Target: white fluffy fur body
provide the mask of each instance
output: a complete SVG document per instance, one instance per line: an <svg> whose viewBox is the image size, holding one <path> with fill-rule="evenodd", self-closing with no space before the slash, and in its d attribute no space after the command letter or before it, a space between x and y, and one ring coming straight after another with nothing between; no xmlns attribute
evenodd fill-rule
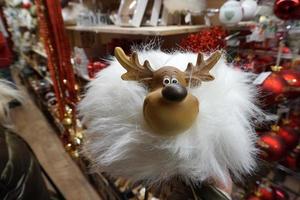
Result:
<svg viewBox="0 0 300 200"><path fill-rule="evenodd" d="M251 125L251 119L259 115L260 111L254 103L257 92L249 83L251 75L231 68L222 57L211 72L215 76L215 80L210 82L203 82L200 87L189 89L191 93L197 97L200 103L198 117L193 127L184 133L174 137L161 137L153 135L145 123L143 117L143 102L147 93L147 89L137 82L131 81L125 81L120 78L125 71L116 60L112 61L110 66L98 74L96 79L89 84L87 92L79 107L83 120L87 127L86 142L83 146L83 151L94 161L93 169L110 173L112 175L125 177L135 181L159 182L178 175L188 180L200 182L212 177L217 178L225 183L229 171L238 177L242 174L251 172L255 164L255 156L256 150L254 145L256 137ZM145 52L139 52L139 58L141 63L146 59L150 61L151 66L155 69L165 66L175 66L184 71L189 62L196 62L197 55L192 53L184 53L176 52L172 54L167 54L158 50Z"/></svg>

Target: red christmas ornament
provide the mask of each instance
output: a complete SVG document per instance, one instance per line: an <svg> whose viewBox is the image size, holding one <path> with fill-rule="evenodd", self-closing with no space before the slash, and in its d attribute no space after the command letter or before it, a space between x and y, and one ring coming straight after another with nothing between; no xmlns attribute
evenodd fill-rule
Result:
<svg viewBox="0 0 300 200"><path fill-rule="evenodd" d="M282 101L284 97L284 92L288 85L286 81L279 75L276 73L272 73L272 74L268 76L260 86L261 89L263 93L264 99L265 100L264 102L269 105L275 103Z"/></svg>
<svg viewBox="0 0 300 200"><path fill-rule="evenodd" d="M299 96L300 92L300 72L293 70L283 70L279 72L279 73L288 84L290 86L288 91L287 92L290 97L295 97Z"/></svg>
<svg viewBox="0 0 300 200"><path fill-rule="evenodd" d="M60 1L55 0L35 0L35 3L37 11L39 26L39 31L48 57L47 62L48 67L53 84L54 89L58 107L58 117L62 122L66 114L68 114L67 107L71 107L72 121L72 125L75 131L76 123L76 104L78 100L77 88L75 82L75 78L73 68L71 62L71 51L69 42L67 38L67 34L64 28L64 24L63 19L61 13L61 8ZM67 133L70 130L65 129Z"/></svg>
<svg viewBox="0 0 300 200"><path fill-rule="evenodd" d="M299 19L300 15L300 0L276 0L274 4L274 11L275 15L281 19L285 20L298 19Z"/></svg>
<svg viewBox="0 0 300 200"><path fill-rule="evenodd" d="M257 143L261 150L260 157L261 155L261 158L267 161L277 161L281 159L285 154L286 150L285 144L282 138L277 135L273 132L269 132L263 135L259 138Z"/></svg>
<svg viewBox="0 0 300 200"><path fill-rule="evenodd" d="M291 53L291 51L289 47L284 46L283 48L282 46L282 53L287 53L285 54Z"/></svg>
<svg viewBox="0 0 300 200"><path fill-rule="evenodd" d="M276 187L271 187L273 188L274 198L276 200L289 200L289 196L282 188Z"/></svg>
<svg viewBox="0 0 300 200"><path fill-rule="evenodd" d="M289 150L294 149L297 145L299 141L299 133L290 127L286 126L282 126L284 127L280 127L278 133L277 131L277 135L281 137L284 141L286 145L286 149Z"/></svg>
<svg viewBox="0 0 300 200"><path fill-rule="evenodd" d="M261 200L274 200L274 197L273 190L270 186L266 185L260 185L257 191L257 196L259 196Z"/></svg>

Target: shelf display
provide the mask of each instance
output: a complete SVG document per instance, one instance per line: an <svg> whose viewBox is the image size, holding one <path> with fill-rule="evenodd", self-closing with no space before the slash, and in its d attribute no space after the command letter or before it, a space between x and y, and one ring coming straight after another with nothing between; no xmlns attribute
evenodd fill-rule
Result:
<svg viewBox="0 0 300 200"><path fill-rule="evenodd" d="M233 58L235 67L247 71L258 73L266 73L259 76L260 78L253 80L259 89L264 90L264 94L260 98L264 103L265 109L282 117L282 111L276 109L284 110L282 104L286 105L288 100L294 105L298 104L291 102L296 100L299 95L297 87L298 76L296 67L291 68L292 60L297 60L299 49L295 48L291 51L288 47L287 41L283 47L280 47L281 36L285 38L290 36L282 26L281 22L277 20L264 18L264 16L260 16L257 22L241 22L235 27L231 27L223 29L219 27L214 27L207 29L203 26L199 34L192 34L186 37L182 37L181 47L189 50L193 47L192 51L197 52L205 52L209 53L213 49L226 49ZM264 196L275 199L293 199L298 196L298 192L283 185L282 181L276 179L276 176L291 177L297 177L297 158L297 145L299 141L299 133L287 127L281 126L289 131L272 132L271 126L265 127L262 133L258 135L259 138L257 144L263 150L260 156L266 160L271 161L272 165L265 164L269 170L273 169L277 175L267 181L272 190L268 194L265 189L255 189L248 186L239 188L239 184L236 184L236 188L232 195L233 199L264 199ZM116 29L116 35L134 34L135 30L143 34L141 30L152 29L154 35L156 30L152 28L143 27L136 29L112 27L111 30L108 26L107 33ZM95 27L86 28L72 27L73 31L88 31L102 34L106 34L106 27L99 28ZM114 185L122 191L129 191L123 188L135 188L126 182L122 183L118 178ZM271 66L278 64L278 57L280 57L280 63L283 67L279 70ZM290 33L295 32L297 25L292 23L292 29L287 31ZM160 197L148 189L144 189L151 196ZM120 41L116 41L113 46L120 44ZM257 134L261 130L258 125ZM294 171L287 168L286 166L290 166ZM147 36L153 33L146 33ZM206 46L208 42L211 46ZM98 74L103 74L103 71ZM267 176L264 173L263 177ZM228 44L234 44L233 46Z"/></svg>
<svg viewBox="0 0 300 200"><path fill-rule="evenodd" d="M79 155L78 148L81 143L83 135L82 134L82 128L76 117L76 104L78 101L78 87L76 83L72 64L71 63L71 52L70 48L63 25L62 15L57 15L61 10L60 3L56 1L43 1L35 0L36 6L37 6L41 38L42 36L47 58L47 63L53 83L54 92L56 97L57 107L57 115L55 116L58 126L61 130L62 141L66 149L74 158L78 158ZM47 6L47 10L43 9Z"/></svg>

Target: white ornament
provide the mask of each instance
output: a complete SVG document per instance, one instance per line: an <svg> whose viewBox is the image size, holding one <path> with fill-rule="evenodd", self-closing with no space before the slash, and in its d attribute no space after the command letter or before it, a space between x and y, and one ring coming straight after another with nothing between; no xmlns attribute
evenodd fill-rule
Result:
<svg viewBox="0 0 300 200"><path fill-rule="evenodd" d="M254 18L257 12L257 7L258 9L257 2L254 0L244 0L241 4L243 11L243 20L250 20Z"/></svg>
<svg viewBox="0 0 300 200"><path fill-rule="evenodd" d="M223 5L220 9L219 18L220 22L224 24L232 26L238 23L242 20L243 16L243 11L241 6L239 2L235 0L230 0L223 4Z"/></svg>

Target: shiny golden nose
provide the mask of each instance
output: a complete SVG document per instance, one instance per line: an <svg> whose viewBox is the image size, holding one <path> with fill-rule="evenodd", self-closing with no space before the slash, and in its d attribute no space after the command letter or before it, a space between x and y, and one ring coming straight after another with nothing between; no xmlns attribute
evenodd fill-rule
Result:
<svg viewBox="0 0 300 200"><path fill-rule="evenodd" d="M187 94L187 89L179 84L172 84L165 86L162 90L162 95L164 99L171 101L179 102L186 98Z"/></svg>

